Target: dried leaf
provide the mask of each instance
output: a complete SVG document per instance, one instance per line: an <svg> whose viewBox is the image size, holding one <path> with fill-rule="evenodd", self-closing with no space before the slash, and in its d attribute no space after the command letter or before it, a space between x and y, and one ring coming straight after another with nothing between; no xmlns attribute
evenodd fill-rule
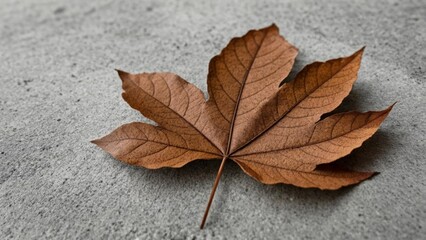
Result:
<svg viewBox="0 0 426 240"><path fill-rule="evenodd" d="M279 35L278 28L274 25L260 30L252 30L242 37L232 39L222 52L210 61L207 81L209 98L206 102L200 90L177 75L170 73L153 73L131 74L121 71L117 71L123 83L123 97L131 106L159 125L157 126L137 122L124 125L104 137L93 142L116 158L127 163L148 168L180 167L191 161L199 159L223 159L211 193L201 227L203 227L218 183L227 159L233 160L249 175L265 184L284 183L306 188L335 189L360 182L372 176L374 172L357 172L328 167L323 165L334 161L347 155L375 133L392 108L392 106L382 111L361 113L353 112L335 114L320 120L321 116L335 109L349 93L356 80L364 48L348 57L313 63L307 66L290 82L280 86L280 82L287 77L294 63L298 50Z"/></svg>

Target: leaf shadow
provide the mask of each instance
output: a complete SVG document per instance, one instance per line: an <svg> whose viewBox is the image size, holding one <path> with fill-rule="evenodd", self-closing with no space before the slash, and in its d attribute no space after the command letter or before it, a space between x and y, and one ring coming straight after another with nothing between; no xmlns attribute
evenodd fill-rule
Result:
<svg viewBox="0 0 426 240"><path fill-rule="evenodd" d="M384 131L379 130L369 139L362 144L362 146L354 150L348 155L334 162L333 161L333 165L353 170L364 171L379 171L382 169L392 167L392 161L386 161L386 157L389 153L388 146L394 146L396 140L388 133Z"/></svg>
<svg viewBox="0 0 426 240"><path fill-rule="evenodd" d="M142 167L132 166L113 159L116 164L127 170L133 181L140 182L149 182L161 186L161 189L167 189L175 190L181 188L182 186L191 188L209 183L213 184L213 182L220 164L220 159L202 160L198 160L191 162L180 168L171 168L147 169Z"/></svg>
<svg viewBox="0 0 426 240"><path fill-rule="evenodd" d="M290 185L281 184L267 185L261 183L244 174L237 164L231 161L226 167L226 172L224 172L223 181L220 190L216 193L216 197L214 205L216 210L210 212L208 225L218 224L226 218L226 214L223 210L236 203L234 202L235 198L229 197L235 191L244 192L248 195L242 198L252 198L244 201L255 203L250 205L251 209L246 209L249 211L255 211L256 203L262 203L264 209L266 205L269 211L281 215L286 215L289 211L303 218L309 218L314 215L329 216L332 212L333 206L339 205L340 202L355 186L346 187L336 191L324 191L317 189L310 188L308 189L300 188ZM235 189L236 185L240 189ZM226 184L230 182L233 184ZM277 216L270 216L273 218Z"/></svg>
<svg viewBox="0 0 426 240"><path fill-rule="evenodd" d="M279 86L281 86L285 83L287 83L294 80L298 73L307 65L306 61L300 59L303 59L303 53L300 53L299 51L299 56L296 58L293 66L290 72L287 77L282 80L279 84Z"/></svg>

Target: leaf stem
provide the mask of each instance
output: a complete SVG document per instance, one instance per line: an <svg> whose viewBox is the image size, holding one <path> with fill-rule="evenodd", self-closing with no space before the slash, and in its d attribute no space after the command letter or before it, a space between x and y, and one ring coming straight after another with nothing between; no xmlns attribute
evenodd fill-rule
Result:
<svg viewBox="0 0 426 240"><path fill-rule="evenodd" d="M220 179L224 168L225 163L227 159L227 156L224 156L223 158L220 166L214 183L209 199L204 215L200 226L200 229L203 229L208 215L211 204L215 195L216 190Z"/></svg>

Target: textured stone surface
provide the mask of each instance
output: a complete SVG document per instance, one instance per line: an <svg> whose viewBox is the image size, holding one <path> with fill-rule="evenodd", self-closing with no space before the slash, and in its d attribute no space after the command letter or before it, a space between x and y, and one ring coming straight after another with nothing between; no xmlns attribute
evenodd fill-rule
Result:
<svg viewBox="0 0 426 240"><path fill-rule="evenodd" d="M425 142L426 4L425 0L413 1L269 1L265 3L258 1L109 1L55 1L51 0L23 1L1 0L0 12L0 239L151 239L162 238L185 239L283 238L292 239L424 239L426 235L426 159ZM367 46L358 81L350 97L346 99L341 109L382 109L396 101L396 106L377 134L351 155L340 162L359 170L378 170L381 174L357 186L333 192L299 188L283 185L265 186L248 177L233 163L227 164L205 231L198 228L219 163L197 161L179 169L146 170L125 165L115 160L88 141L108 133L122 123L145 120L121 99L120 81L113 69L118 68L131 72L154 71L173 71L205 90L208 61L233 37L244 34L247 30L267 26L273 22L279 26L283 35L300 49L295 71L315 60L323 60L348 55L363 46Z"/></svg>

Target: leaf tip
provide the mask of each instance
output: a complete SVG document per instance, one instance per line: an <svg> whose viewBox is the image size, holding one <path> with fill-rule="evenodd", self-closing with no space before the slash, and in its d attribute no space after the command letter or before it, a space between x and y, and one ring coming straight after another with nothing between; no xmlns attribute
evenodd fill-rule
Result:
<svg viewBox="0 0 426 240"><path fill-rule="evenodd" d="M128 76L129 74L129 73L119 69L115 69L115 72L116 70L121 80L124 81L124 78Z"/></svg>
<svg viewBox="0 0 426 240"><path fill-rule="evenodd" d="M367 171L369 172L359 172L362 173L364 176L365 177L361 180L365 180L370 179L375 176L381 173L379 172L371 172Z"/></svg>
<svg viewBox="0 0 426 240"><path fill-rule="evenodd" d="M95 139L90 141L92 144L99 145L100 141L100 139Z"/></svg>
<svg viewBox="0 0 426 240"><path fill-rule="evenodd" d="M279 31L279 27L274 23L273 23L268 26L258 30L263 31L272 31L270 30L275 31L278 33Z"/></svg>
<svg viewBox="0 0 426 240"><path fill-rule="evenodd" d="M384 110L382 111L385 112L387 114L391 111L397 102L395 102L392 104Z"/></svg>
<svg viewBox="0 0 426 240"><path fill-rule="evenodd" d="M358 56L358 55L362 56L366 47L367 46L364 46L362 47L353 54L354 56Z"/></svg>
<svg viewBox="0 0 426 240"><path fill-rule="evenodd" d="M274 28L278 29L278 26L274 23L273 23L268 27L270 28Z"/></svg>

